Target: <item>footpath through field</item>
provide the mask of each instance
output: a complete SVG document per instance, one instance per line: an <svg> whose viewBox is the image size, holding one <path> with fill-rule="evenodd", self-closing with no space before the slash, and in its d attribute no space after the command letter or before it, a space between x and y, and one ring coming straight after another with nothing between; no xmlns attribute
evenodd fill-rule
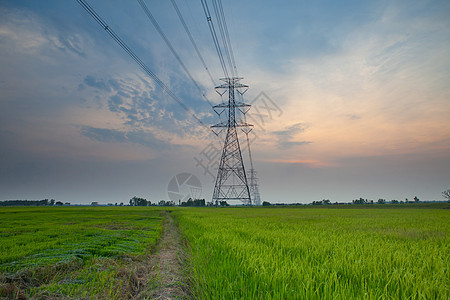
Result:
<svg viewBox="0 0 450 300"><path fill-rule="evenodd" d="M181 236L177 227L170 213L171 212L163 212L164 218L164 228L155 254L152 259L155 260L150 263L154 266L153 270L154 274L153 278L156 278L155 287L149 295L151 299L190 299L187 281L184 275L182 266L185 258L183 248L181 241Z"/></svg>

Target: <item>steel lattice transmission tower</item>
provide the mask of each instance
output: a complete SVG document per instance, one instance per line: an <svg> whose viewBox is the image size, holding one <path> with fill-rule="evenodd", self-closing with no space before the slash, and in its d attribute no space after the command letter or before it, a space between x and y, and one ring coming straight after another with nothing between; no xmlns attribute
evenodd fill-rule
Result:
<svg viewBox="0 0 450 300"><path fill-rule="evenodd" d="M243 122L239 115L245 115L249 110L251 105L236 100L237 92L241 97L249 87L238 82L243 78L237 77L228 77L221 79L225 83L216 87L216 91L222 96L228 91L228 102L217 105L213 107L215 112L220 116L226 111L227 121L212 126L213 130L221 131L225 129L227 130L218 170L212 200L217 205L219 201L234 200L238 200L247 205L251 205L252 201L250 191L239 142L237 128L241 128L246 133L252 130L253 125Z"/></svg>
<svg viewBox="0 0 450 300"><path fill-rule="evenodd" d="M247 144L248 151L250 164L250 186L249 184L251 198L252 200L252 204L257 205L261 205L261 201L260 196L259 189L257 181L258 179L256 175L257 173L255 169L254 169L250 146L250 141L248 136L248 132L246 132Z"/></svg>

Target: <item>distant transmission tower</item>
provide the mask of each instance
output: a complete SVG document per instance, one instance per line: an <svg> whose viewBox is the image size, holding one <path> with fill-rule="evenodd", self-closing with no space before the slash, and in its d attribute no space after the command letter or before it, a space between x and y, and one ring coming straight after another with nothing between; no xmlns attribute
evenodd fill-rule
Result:
<svg viewBox="0 0 450 300"><path fill-rule="evenodd" d="M249 157L250 165L250 193L253 204L257 205L261 205L261 201L260 196L258 183L257 181L258 179L256 175L257 173L255 169L254 170L252 155L251 156L250 141L248 135L249 132L246 132L247 144Z"/></svg>
<svg viewBox="0 0 450 300"><path fill-rule="evenodd" d="M228 91L228 102L213 106L214 110L219 116L225 111L227 111L228 120L212 126L212 130L222 131L225 127L227 131L217 175L212 200L217 206L220 201L233 200L238 200L247 205L252 205L251 195L243 160L238 137L237 128L241 128L246 133L250 132L253 126L243 121L239 118L239 114L245 115L252 106L243 102L236 101L235 96L235 92L239 93L242 97L249 87L238 82L243 78L235 77L229 77L221 79L225 83L216 87L216 91L222 96Z"/></svg>

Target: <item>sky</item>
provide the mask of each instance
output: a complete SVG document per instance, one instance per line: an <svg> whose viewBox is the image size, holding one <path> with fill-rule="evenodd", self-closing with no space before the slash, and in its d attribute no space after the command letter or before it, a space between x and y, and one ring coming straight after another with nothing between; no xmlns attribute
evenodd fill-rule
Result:
<svg viewBox="0 0 450 300"><path fill-rule="evenodd" d="M252 104L246 120L255 126L250 135L254 167L257 172L262 202L305 203L325 199L335 202L349 202L358 198L396 200L412 199L416 196L425 201L442 200L441 192L450 188L450 3L445 1L249 1L222 1L238 73L249 89L244 96L245 101ZM75 204L128 202L134 195L155 202L169 199L178 186L180 195L187 195L192 189L182 183L184 178L195 178L196 196L211 201L222 141L209 131L209 126L221 122L210 106L223 101L213 88L224 76L200 1L175 0L214 80L209 77L187 36L170 1L144 1L200 89L189 78L151 23L137 1L89 0L91 6L149 68L182 101L182 106L173 99L124 52L75 0L23 1L0 1L0 200L50 198ZM246 169L250 168L246 149L245 135L240 135Z"/></svg>

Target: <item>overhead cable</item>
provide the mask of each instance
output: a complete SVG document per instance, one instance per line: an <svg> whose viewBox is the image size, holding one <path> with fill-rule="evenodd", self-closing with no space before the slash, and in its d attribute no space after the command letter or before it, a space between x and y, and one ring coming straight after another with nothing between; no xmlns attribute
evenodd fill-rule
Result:
<svg viewBox="0 0 450 300"><path fill-rule="evenodd" d="M198 84L194 79L184 63L183 62L180 57L163 31L156 20L151 13L147 6L143 0L137 0L141 6L148 18L151 22L162 38L176 59L178 61L189 78L193 83L199 91L203 98L207 101L210 106L214 106L213 105L207 98L204 92Z"/></svg>
<svg viewBox="0 0 450 300"><path fill-rule="evenodd" d="M200 52L194 39L181 13L181 12L178 7L175 0L171 0L173 6L188 36L190 41L192 44L197 54L197 55L202 63L203 67L204 67L208 74L210 79L214 86L216 85L215 81L212 76L209 69L208 68L203 57Z"/></svg>
<svg viewBox="0 0 450 300"><path fill-rule="evenodd" d="M107 24L95 11L85 0L76 0L89 14L113 39L149 76L160 86L165 93L166 93L174 100L187 112L195 119L204 127L212 131L209 126L203 123L183 102L164 82L160 79L128 46Z"/></svg>
<svg viewBox="0 0 450 300"><path fill-rule="evenodd" d="M219 41L217 35L214 25L212 21L211 15L209 10L208 5L206 0L201 0L202 5L207 21L213 40L219 59L225 76L227 78L229 77L228 72L222 51L220 47Z"/></svg>
<svg viewBox="0 0 450 300"><path fill-rule="evenodd" d="M233 64L231 57L231 51L229 43L229 38L227 39L227 33L225 17L222 9L217 0L213 0L213 6L216 17L217 22L221 39L222 39L222 43L226 58L228 62L228 66L232 76L236 78L236 75L234 71Z"/></svg>
<svg viewBox="0 0 450 300"><path fill-rule="evenodd" d="M223 21L225 34L228 45L229 52L232 64L232 69L234 69L235 75L237 78L238 76L237 69L231 44L231 40L229 34L228 27L227 25L225 16L221 0L218 0L219 8Z"/></svg>

